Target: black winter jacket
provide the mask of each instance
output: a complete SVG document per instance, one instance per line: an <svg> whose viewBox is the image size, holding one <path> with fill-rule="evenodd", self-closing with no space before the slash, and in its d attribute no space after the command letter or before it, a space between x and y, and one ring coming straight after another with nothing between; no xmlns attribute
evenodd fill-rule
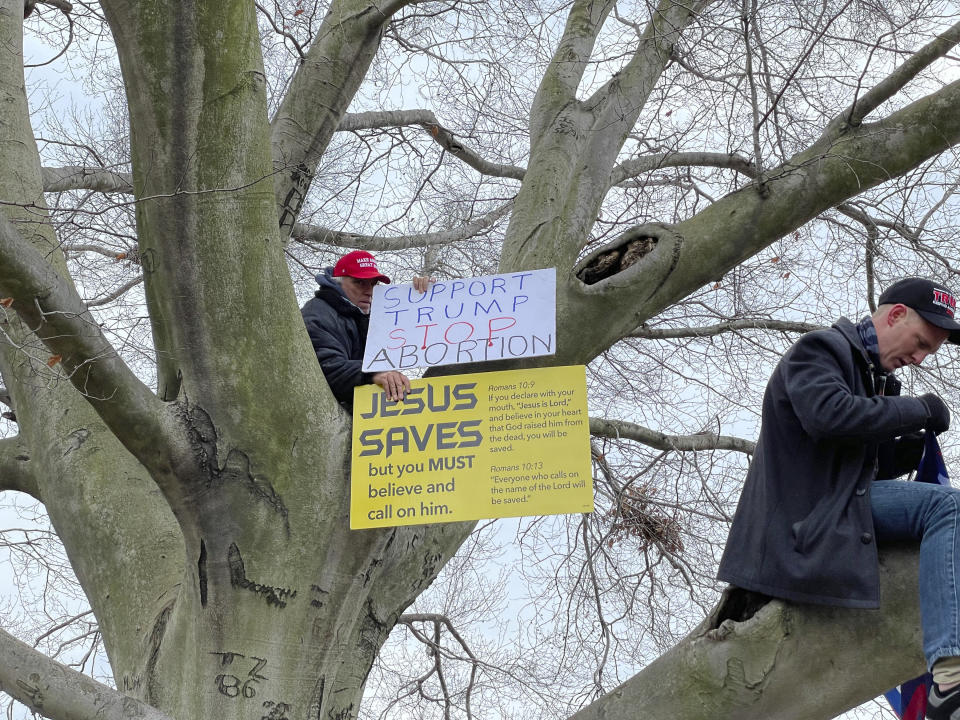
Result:
<svg viewBox="0 0 960 720"><path fill-rule="evenodd" d="M331 267L315 277L320 286L314 297L304 305L301 311L318 360L331 390L338 401L349 408L352 404L354 387L372 382L372 374L361 372L362 362L368 327L368 316L347 299L339 284L333 280Z"/></svg>
<svg viewBox="0 0 960 720"><path fill-rule="evenodd" d="M842 317L831 329L808 333L786 352L770 378L763 400L760 434L718 572L719 578L736 586L787 600L871 609L879 605L878 560L871 513L870 492L872 480L895 477L908 471L916 456L918 437L896 440L901 436L921 430L929 417L925 404L917 398L881 396L875 387L874 369L854 325Z"/></svg>

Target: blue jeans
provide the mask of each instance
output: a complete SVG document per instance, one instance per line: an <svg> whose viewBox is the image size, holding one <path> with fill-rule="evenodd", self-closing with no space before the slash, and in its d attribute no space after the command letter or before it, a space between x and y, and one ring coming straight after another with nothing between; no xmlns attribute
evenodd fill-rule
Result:
<svg viewBox="0 0 960 720"><path fill-rule="evenodd" d="M919 592L923 637L923 650L929 670L941 657L960 656L960 596L958 584L960 577L960 489L927 483L887 480L873 482L871 490L871 503L875 534L878 540L920 540L919 573Z"/></svg>

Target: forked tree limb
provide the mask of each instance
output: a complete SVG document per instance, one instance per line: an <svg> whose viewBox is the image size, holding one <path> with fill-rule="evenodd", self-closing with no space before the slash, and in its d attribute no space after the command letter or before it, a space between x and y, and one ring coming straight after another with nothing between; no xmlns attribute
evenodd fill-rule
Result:
<svg viewBox="0 0 960 720"><path fill-rule="evenodd" d="M0 213L0 298L4 299L2 313L15 313L44 343L50 354L47 364L52 368L59 365L71 383L82 394L119 439L147 468L156 472L159 478L171 473L170 458L181 456L185 445L185 438L162 402L143 384L123 361L109 342L70 282L58 274L35 248L22 238L13 224Z"/></svg>

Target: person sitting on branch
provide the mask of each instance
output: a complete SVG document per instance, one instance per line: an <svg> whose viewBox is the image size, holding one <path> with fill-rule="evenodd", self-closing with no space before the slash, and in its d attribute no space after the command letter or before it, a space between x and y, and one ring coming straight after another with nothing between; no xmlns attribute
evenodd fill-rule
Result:
<svg viewBox="0 0 960 720"><path fill-rule="evenodd" d="M856 608L877 608L880 601L877 541L919 540L919 588L924 654L935 681L928 694L927 717L933 720L960 720L960 490L942 485L893 479L917 467L925 440L920 431L942 433L950 427L950 411L938 395L902 396L892 370L920 363L947 341L960 345L960 326L954 318L956 297L941 284L922 278L906 278L891 285L879 298L879 308L856 324L842 317L830 328L805 334L782 356L765 389L758 441L719 568L718 577L736 587L784 600Z"/></svg>

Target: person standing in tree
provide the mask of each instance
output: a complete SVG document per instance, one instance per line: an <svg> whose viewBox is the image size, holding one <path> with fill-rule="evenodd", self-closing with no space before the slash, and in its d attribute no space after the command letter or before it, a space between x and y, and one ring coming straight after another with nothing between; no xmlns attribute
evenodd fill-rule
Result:
<svg viewBox="0 0 960 720"><path fill-rule="evenodd" d="M353 388L359 385L373 383L382 387L391 401L402 401L411 388L409 378L400 371L387 371L370 374L362 371L362 361L368 328L368 320L374 288L379 282L390 283L390 278L379 271L374 256L369 252L358 250L346 254L332 267L327 268L316 276L319 287L314 297L302 307L301 312L318 360L332 392L338 401L348 409L352 407ZM424 293L429 283L428 278L417 277L413 279L414 288Z"/></svg>

